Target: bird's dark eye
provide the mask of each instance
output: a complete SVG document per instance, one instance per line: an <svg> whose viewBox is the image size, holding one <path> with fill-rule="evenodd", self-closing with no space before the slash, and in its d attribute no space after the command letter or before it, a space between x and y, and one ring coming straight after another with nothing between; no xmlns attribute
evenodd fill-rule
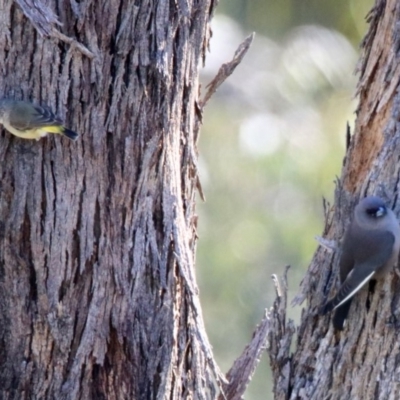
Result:
<svg viewBox="0 0 400 400"><path fill-rule="evenodd" d="M376 207L368 208L366 211L368 215L378 218L379 217L381 217L386 214L386 207L382 206L378 207Z"/></svg>

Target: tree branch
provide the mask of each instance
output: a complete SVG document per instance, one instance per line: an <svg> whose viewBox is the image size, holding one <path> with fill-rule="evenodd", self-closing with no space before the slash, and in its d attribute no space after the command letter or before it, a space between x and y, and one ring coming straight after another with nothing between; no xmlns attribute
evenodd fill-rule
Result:
<svg viewBox="0 0 400 400"><path fill-rule="evenodd" d="M70 45L78 50L83 54L89 58L94 59L96 55L92 52L85 46L81 43L74 39L65 35L53 27L51 31L50 36L66 43Z"/></svg>
<svg viewBox="0 0 400 400"><path fill-rule="evenodd" d="M290 348L295 330L294 322L286 319L287 301L287 293L288 289L287 274L290 266L287 266L280 282L276 274L273 277L277 297L270 312L271 328L268 333L268 346L267 351L269 355L271 368L274 378L274 399L286 399L290 382L291 364Z"/></svg>
<svg viewBox="0 0 400 400"><path fill-rule="evenodd" d="M203 109L209 100L216 91L221 84L229 77L240 63L250 47L256 33L252 33L240 44L235 53L233 59L229 62L222 65L219 70L217 74L211 82L207 86L208 90L205 95L203 99L199 103L201 109Z"/></svg>
<svg viewBox="0 0 400 400"><path fill-rule="evenodd" d="M29 19L40 35L55 38L69 44L73 47L77 49L88 58L92 59L96 56L88 49L84 45L60 32L56 29L55 25L62 25L57 16L49 6L40 0L15 0L20 7L24 15Z"/></svg>
<svg viewBox="0 0 400 400"><path fill-rule="evenodd" d="M43 36L50 36L54 24L58 25L62 25L59 20L57 16L49 6L40 0L15 0L20 7L25 16L29 19L39 33Z"/></svg>
<svg viewBox="0 0 400 400"><path fill-rule="evenodd" d="M267 346L267 339L270 329L270 314L268 310L266 310L265 316L254 332L252 340L245 348L242 354L235 362L227 374L228 384L223 385L223 393L220 393L219 400L237 400L241 399L254 373L263 352Z"/></svg>
<svg viewBox="0 0 400 400"><path fill-rule="evenodd" d="M223 393L221 393L218 400L240 400L242 397L250 381L260 360L263 351L267 349L270 356L271 367L275 375L275 383L279 384L278 389L275 389L275 395L283 393L285 388L289 385L290 371L289 355L292 338L295 331L293 321L286 322L287 292L287 276L289 266L287 266L283 277L281 283L276 275L271 276L274 282L277 297L272 308L266 311L264 318L254 332L251 342L247 345L242 354L234 363L232 367L227 374L228 384L223 385Z"/></svg>

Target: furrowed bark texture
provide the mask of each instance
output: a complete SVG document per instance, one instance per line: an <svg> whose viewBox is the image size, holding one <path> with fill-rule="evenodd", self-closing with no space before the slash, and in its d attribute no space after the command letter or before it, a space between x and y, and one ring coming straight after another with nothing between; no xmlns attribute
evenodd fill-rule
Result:
<svg viewBox="0 0 400 400"><path fill-rule="evenodd" d="M301 291L294 302L299 303L307 299L308 307L303 313L297 336L295 353L291 355L290 367L273 364L275 383L275 394L277 399L383 399L400 399L400 342L398 331L400 316L400 279L394 271L381 281L377 282L374 288L368 286L356 295L351 306L347 324L342 332L334 332L331 321L332 315L318 316L318 309L327 299L335 294L339 286L338 263L340 252L340 240L352 214L352 210L359 198L369 194L376 194L384 198L399 217L400 213L400 200L398 196L400 189L400 93L399 89L400 67L400 4L397 0L378 1L370 14L370 29L363 43L362 57L358 68L360 76L358 91L359 101L355 131L349 143L340 180L337 185L334 208L326 208L325 240L334 240L337 245L336 252L320 246L302 283ZM290 343L287 332L281 331L276 341L282 345L280 353L290 355ZM283 309L278 318L285 318Z"/></svg>
<svg viewBox="0 0 400 400"><path fill-rule="evenodd" d="M194 274L194 254L196 242L195 188L197 180L197 130L199 114L195 112L198 89L198 72L209 38L209 24L216 2L212 0L165 1L89 0L80 2L57 0L52 2L20 0L0 0L0 85L2 94L19 99L29 99L49 105L66 121L66 126L82 134L76 143L54 136L37 141L23 141L2 130L0 143L0 397L6 399L150 399L213 398L216 384L222 377L216 365L204 330Z"/></svg>

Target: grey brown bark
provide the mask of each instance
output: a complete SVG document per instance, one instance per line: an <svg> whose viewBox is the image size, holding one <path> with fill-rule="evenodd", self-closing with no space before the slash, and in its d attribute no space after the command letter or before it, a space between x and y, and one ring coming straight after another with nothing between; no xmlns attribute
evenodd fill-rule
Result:
<svg viewBox="0 0 400 400"><path fill-rule="evenodd" d="M318 316L318 309L338 288L338 261L340 250L340 240L347 225L353 208L359 198L369 194L377 194L385 199L399 218L400 212L399 190L400 174L399 164L400 144L400 100L399 89L400 67L399 47L400 39L400 3L394 0L383 1L378 0L369 16L370 29L363 43L361 60L358 67L360 77L358 89L359 103L355 128L347 149L341 177L337 183L334 206L326 206L325 227L321 244L315 254L295 302L297 304L307 301L295 339L296 349L291 353L290 344L293 334L292 330L278 330L273 342L280 345L270 348L275 384L275 398L280 399L400 399L400 344L398 332L400 316L400 283L398 271L390 273L385 279L362 290L354 299L345 330L341 332L335 332L331 323L331 316ZM285 309L274 308L274 320L285 320ZM282 359L290 361L281 364L273 362L278 356Z"/></svg>
<svg viewBox="0 0 400 400"><path fill-rule="evenodd" d="M51 137L38 141L23 141L3 131L0 140L0 384L0 399L148 399L213 398L223 377L215 363L204 329L194 273L196 238L195 188L198 180L196 164L199 115L196 111L199 66L204 57L210 34L209 24L216 4L213 0L184 2L108 0L76 2L72 1L36 2L3 0L0 4L0 85L2 94L19 99L29 99L49 105L82 137L74 144L60 137Z"/></svg>

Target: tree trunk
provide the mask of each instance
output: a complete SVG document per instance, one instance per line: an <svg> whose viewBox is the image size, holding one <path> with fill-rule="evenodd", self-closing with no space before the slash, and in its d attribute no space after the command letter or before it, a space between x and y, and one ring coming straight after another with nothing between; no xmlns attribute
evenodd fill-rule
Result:
<svg viewBox="0 0 400 400"><path fill-rule="evenodd" d="M291 339L294 334L293 323L285 323L284 295L278 299L273 312L273 330L270 334L270 354L275 380L275 395L277 399L400 399L400 343L398 333L398 322L400 318L400 279L395 271L374 285L359 292L353 300L346 326L342 332L335 332L331 322L332 315L318 316L318 309L338 288L338 268L339 252L320 246L302 283L301 291L294 303L300 303L307 298L308 308L303 311L300 327L297 332L295 354L290 354ZM352 214L352 210L358 199L370 194L379 194L400 216L400 202L398 197L400 176L399 162L400 146L400 99L399 82L400 74L399 55L400 21L400 3L395 0L378 0L369 17L370 29L364 41L362 58L359 66L360 78L358 90L360 99L354 135L350 138L341 177L337 187L334 207L326 210L326 223L322 243L337 243L332 247L340 248L340 240Z"/></svg>
<svg viewBox="0 0 400 400"><path fill-rule="evenodd" d="M0 86L5 96L48 104L66 121L66 125L81 135L76 143L55 135L38 141L24 141L3 131L0 143L1 171L0 192L0 399L202 399L215 397L216 386L222 377L214 361L203 326L194 273L194 257L196 242L195 190L198 183L196 143L200 114L197 104L198 72L210 35L209 23L216 4L215 0L159 1L100 0L96 1L54 0L54 13L43 0L0 0Z"/></svg>

